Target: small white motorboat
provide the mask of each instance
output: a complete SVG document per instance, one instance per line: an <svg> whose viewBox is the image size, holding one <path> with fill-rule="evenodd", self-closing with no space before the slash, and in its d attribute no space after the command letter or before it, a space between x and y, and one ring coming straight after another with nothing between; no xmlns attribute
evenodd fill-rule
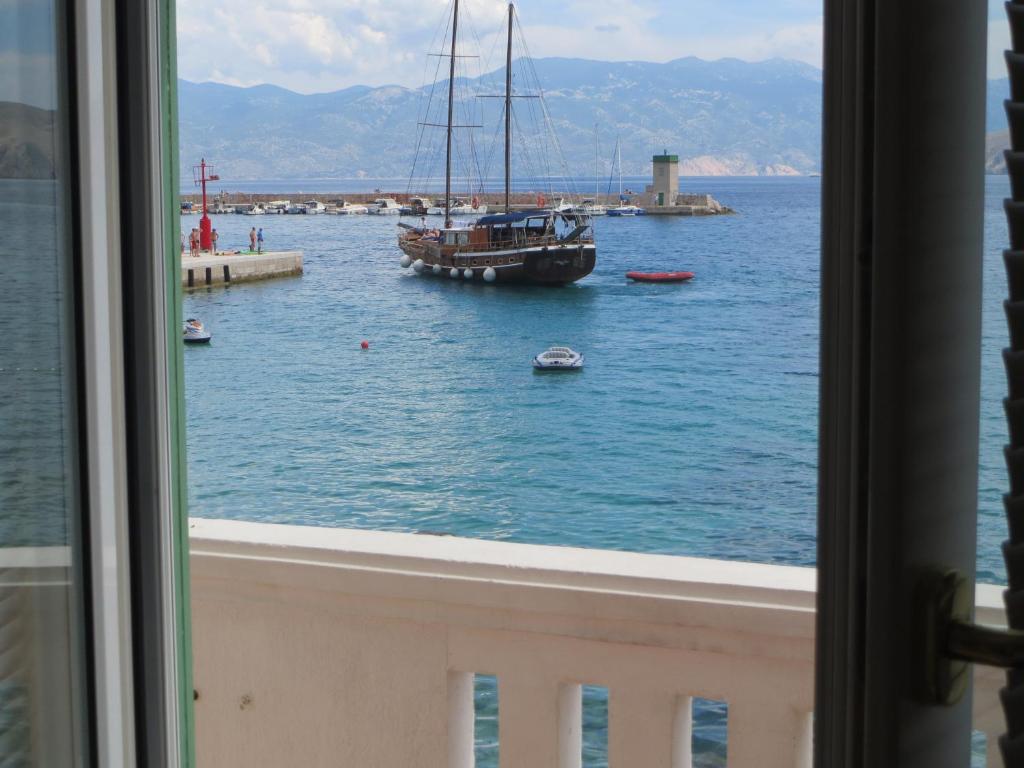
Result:
<svg viewBox="0 0 1024 768"><path fill-rule="evenodd" d="M488 209L487 205L481 202L478 198L474 197L470 203L462 199L456 198L452 200L449 210L449 216L468 215L482 215L486 214ZM445 211L443 205L435 205L426 209L426 215L444 215ZM415 207L412 213L416 213Z"/></svg>
<svg viewBox="0 0 1024 768"><path fill-rule="evenodd" d="M554 346L539 354L533 360L534 369L545 371L552 370L578 370L583 368L584 362L584 356L568 347L562 346Z"/></svg>
<svg viewBox="0 0 1024 768"><path fill-rule="evenodd" d="M368 207L364 205L355 205L346 201L336 208L334 212L337 215L356 215L367 214L369 211Z"/></svg>
<svg viewBox="0 0 1024 768"><path fill-rule="evenodd" d="M403 207L391 198L380 198L373 201L369 208L368 213L376 215L400 215Z"/></svg>
<svg viewBox="0 0 1024 768"><path fill-rule="evenodd" d="M209 331L206 330L201 321L194 318L190 318L183 323L183 339L186 344L200 344L209 343L212 337Z"/></svg>

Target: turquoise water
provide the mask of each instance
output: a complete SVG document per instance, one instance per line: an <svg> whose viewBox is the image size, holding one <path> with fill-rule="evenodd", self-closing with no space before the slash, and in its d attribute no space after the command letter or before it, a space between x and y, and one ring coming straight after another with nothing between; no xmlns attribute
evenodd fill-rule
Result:
<svg viewBox="0 0 1024 768"><path fill-rule="evenodd" d="M194 515L302 524L432 532L493 539L808 565L815 561L815 517L820 183L818 179L705 179L691 191L709 192L740 213L730 217L597 219L598 263L593 275L564 289L504 288L415 275L399 268L394 219L382 217L214 217L222 246L244 246L251 224L264 227L268 248L305 250L307 272L302 278L189 293L184 311L203 319L215 336L209 348L186 349L190 502ZM1004 177L987 181L982 444L979 505L979 577L990 582L1005 579L998 546L1006 534L999 500L1005 484L1000 448L1006 437L1000 402L1005 387L999 351L1007 340L1001 312ZM708 702L695 711L698 766L723 764L725 706ZM578 375L536 375L529 366L532 355L556 342L584 351L588 367ZM493 680L478 684L480 765L493 765L496 745ZM633 285L622 276L626 270L689 269L698 275L689 285ZM586 765L604 765L604 733L599 725L587 730ZM605 706L598 691L589 698L586 718L600 723Z"/></svg>
<svg viewBox="0 0 1024 768"><path fill-rule="evenodd" d="M814 557L818 304L817 180L781 183L723 182L714 193L743 213L731 217L598 219L598 269L581 283L561 289L508 288L419 276L398 266L395 220L382 217L260 217L269 248L305 250L307 272L302 278L191 293L185 311L203 319L215 334L211 347L186 350L190 483L193 514L308 524L439 532L496 539L810 564ZM588 367L578 375L537 375L530 366L532 355L556 342L584 351ZM625 270L692 269L698 278L685 285L640 285L624 279ZM252 217L222 216L214 219L224 245L245 243Z"/></svg>

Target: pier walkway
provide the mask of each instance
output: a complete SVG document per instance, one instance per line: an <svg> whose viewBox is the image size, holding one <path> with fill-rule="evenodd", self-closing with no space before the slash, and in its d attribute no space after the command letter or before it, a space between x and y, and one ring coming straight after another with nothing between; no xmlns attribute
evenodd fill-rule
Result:
<svg viewBox="0 0 1024 768"><path fill-rule="evenodd" d="M198 257L192 257L186 254L181 256L181 281L183 287L188 288L227 284L299 275L303 274L303 255L301 251L257 252L219 252L215 254L205 253Z"/></svg>

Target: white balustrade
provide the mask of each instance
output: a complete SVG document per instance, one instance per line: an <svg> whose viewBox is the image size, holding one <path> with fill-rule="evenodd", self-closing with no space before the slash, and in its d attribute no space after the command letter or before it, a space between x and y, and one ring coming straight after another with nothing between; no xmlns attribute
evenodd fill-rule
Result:
<svg viewBox="0 0 1024 768"><path fill-rule="evenodd" d="M403 534L207 520L192 520L192 587L198 764L203 765L320 765L473 767L473 675L497 676L500 768L578 768L581 764L581 685L599 685L609 690L608 750L610 768L691 768L692 700L698 697L728 702L728 768L810 768L813 696L815 573L813 569ZM981 669L976 673L975 716L977 729L996 735L1004 729L997 695L1002 673ZM996 624L1002 619L999 589L980 587L978 620Z"/></svg>

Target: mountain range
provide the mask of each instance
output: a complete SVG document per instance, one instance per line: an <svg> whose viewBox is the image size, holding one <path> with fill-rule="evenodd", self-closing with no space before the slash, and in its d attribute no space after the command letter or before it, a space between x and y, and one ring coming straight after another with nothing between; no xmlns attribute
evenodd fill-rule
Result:
<svg viewBox="0 0 1024 768"><path fill-rule="evenodd" d="M616 63L560 58L537 59L533 63L568 166L574 176L592 176L599 158L602 173L609 173L615 139L620 137L624 175L648 175L651 155L666 150L680 156L682 175L782 175L820 172L821 71L804 63L778 59L753 63L730 59L706 61L692 57L664 63ZM246 88L213 83L195 83L179 80L180 157L183 179L191 178L191 167L201 156L214 163L229 189L231 181L289 178L408 178L413 160L425 89L356 86L330 93L303 95L270 84ZM16 103L0 101L0 178L53 178L53 112ZM1005 173L1002 151L1009 144L1002 101L1010 96L1007 78L988 81L986 171ZM461 84L466 92L491 91L504 80L504 69ZM493 129L480 132L493 139Z"/></svg>
<svg viewBox="0 0 1024 768"><path fill-rule="evenodd" d="M0 101L0 178L13 179L52 179L55 173L54 164L54 112L20 103Z"/></svg>
<svg viewBox="0 0 1024 768"><path fill-rule="evenodd" d="M683 175L766 175L814 173L820 169L821 70L803 63L780 59L753 63L732 59L707 61L691 57L664 63L629 62L619 63L560 58L536 59L532 64L567 164L575 176L593 175L597 166L595 127L602 144L604 173L608 172L616 137L621 137L623 174L649 174L651 155L666 150L680 156ZM296 178L407 178L413 162L424 89L356 86L330 93L303 95L270 85L241 88L221 84L179 82L181 168L190 178L192 165L201 157L214 162L223 179ZM492 92L505 79L503 70L462 82L458 90ZM480 132L490 139L493 124Z"/></svg>

